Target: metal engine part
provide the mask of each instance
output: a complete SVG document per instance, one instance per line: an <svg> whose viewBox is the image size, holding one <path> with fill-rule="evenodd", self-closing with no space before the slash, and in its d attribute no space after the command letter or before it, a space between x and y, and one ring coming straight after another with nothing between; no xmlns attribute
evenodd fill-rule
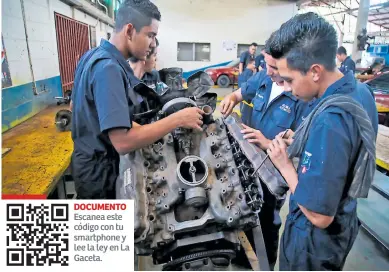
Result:
<svg viewBox="0 0 389 272"><path fill-rule="evenodd" d="M70 131L71 129L71 124L72 112L68 110L62 110L58 111L55 117L55 123L57 130L62 132L65 131Z"/></svg>
<svg viewBox="0 0 389 272"><path fill-rule="evenodd" d="M212 115L216 107L213 94L208 93L196 99L196 106L203 109L208 115L204 117L203 132L197 132L180 128L167 135L152 145L122 156L120 164L120 175L116 186L118 199L135 199L135 205L135 247L137 255L152 255L155 264L164 264L163 270L226 270L241 247L238 236L239 231L253 228L259 224L258 214L263 204L262 184L265 184L281 197L282 190L273 184L286 183L271 162L263 165L254 176L250 175L266 155L263 151L257 148L244 139L240 132L241 126L239 119L235 114L224 120L220 118L215 120ZM194 107L193 103L179 99L176 103ZM176 104L167 102L169 111L175 108Z"/></svg>

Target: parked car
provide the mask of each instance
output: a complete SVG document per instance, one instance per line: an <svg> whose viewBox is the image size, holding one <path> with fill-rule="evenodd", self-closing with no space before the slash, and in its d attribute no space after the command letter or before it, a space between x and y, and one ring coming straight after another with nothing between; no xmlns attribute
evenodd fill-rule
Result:
<svg viewBox="0 0 389 272"><path fill-rule="evenodd" d="M239 69L238 67L241 59L237 59L232 61L228 64L226 66L211 68L206 69L205 71L219 87L227 88L231 84L234 82L237 82L237 76Z"/></svg>
<svg viewBox="0 0 389 272"><path fill-rule="evenodd" d="M364 82L373 90L378 111L379 111L379 123L385 125L385 126L389 126L389 71L385 71L380 74L376 75L374 78Z"/></svg>

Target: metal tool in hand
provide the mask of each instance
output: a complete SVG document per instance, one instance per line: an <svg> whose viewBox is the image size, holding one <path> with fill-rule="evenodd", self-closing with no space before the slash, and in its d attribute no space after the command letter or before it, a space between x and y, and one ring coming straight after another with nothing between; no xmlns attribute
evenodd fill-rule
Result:
<svg viewBox="0 0 389 272"><path fill-rule="evenodd" d="M254 176L259 169L264 163L267 159L268 159L269 155L268 153L263 160L256 169L251 175L251 177L255 177ZM284 138L286 135L289 129L288 129L282 134L281 138Z"/></svg>

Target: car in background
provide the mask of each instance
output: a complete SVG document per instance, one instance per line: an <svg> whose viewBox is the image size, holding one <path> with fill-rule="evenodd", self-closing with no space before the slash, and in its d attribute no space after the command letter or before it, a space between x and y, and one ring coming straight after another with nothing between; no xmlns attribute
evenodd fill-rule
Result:
<svg viewBox="0 0 389 272"><path fill-rule="evenodd" d="M238 76L240 59L235 59L226 65L226 66L210 68L206 69L205 71L219 87L225 88L229 87L230 84L235 83L237 82L237 78Z"/></svg>
<svg viewBox="0 0 389 272"><path fill-rule="evenodd" d="M379 123L389 127L389 71L385 71L379 74L378 74L372 79L368 80L364 82L369 86L374 93L375 97L375 100L379 114Z"/></svg>

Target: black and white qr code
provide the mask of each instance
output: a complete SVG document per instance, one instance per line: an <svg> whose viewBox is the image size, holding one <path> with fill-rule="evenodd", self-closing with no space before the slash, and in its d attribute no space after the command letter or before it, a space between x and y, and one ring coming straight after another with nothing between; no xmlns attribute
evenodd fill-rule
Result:
<svg viewBox="0 0 389 272"><path fill-rule="evenodd" d="M69 266L69 227L68 223L69 219L69 209L68 204L33 204L7 204L6 225L6 262L7 266L49 266L54 265Z"/></svg>

